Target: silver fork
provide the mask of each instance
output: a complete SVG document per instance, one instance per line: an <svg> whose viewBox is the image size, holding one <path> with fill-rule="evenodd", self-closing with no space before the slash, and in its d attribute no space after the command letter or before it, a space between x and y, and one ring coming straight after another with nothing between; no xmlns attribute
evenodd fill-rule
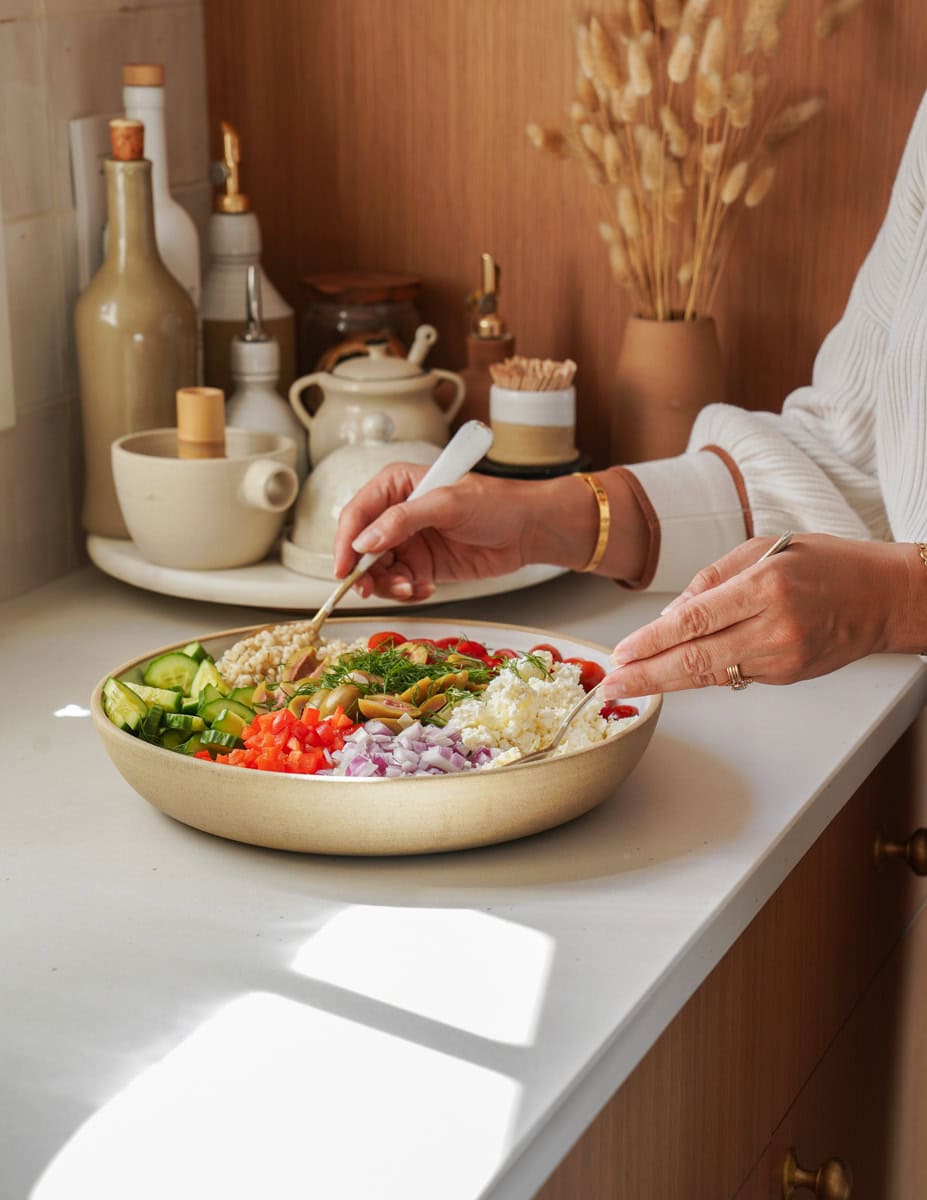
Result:
<svg viewBox="0 0 927 1200"><path fill-rule="evenodd" d="M504 764L503 767L508 766L520 765L542 760L551 754L561 743L569 727L575 718L598 693L601 685L597 684L580 700L574 705L563 720L551 741L545 746L535 751Z"/></svg>

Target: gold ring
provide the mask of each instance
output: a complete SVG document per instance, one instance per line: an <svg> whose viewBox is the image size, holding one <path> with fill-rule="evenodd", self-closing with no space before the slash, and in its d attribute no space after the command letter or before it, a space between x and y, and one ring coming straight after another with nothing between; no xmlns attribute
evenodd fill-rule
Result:
<svg viewBox="0 0 927 1200"><path fill-rule="evenodd" d="M726 668L729 684L732 690L742 690L748 687L753 681L751 678L743 676L739 665L735 664Z"/></svg>

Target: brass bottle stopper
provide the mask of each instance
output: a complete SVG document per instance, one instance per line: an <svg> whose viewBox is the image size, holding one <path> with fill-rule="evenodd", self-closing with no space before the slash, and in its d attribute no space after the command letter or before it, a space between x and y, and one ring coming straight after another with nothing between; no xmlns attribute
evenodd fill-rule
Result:
<svg viewBox="0 0 927 1200"><path fill-rule="evenodd" d="M234 127L228 121L222 121L221 126L223 137L223 161L216 165L215 181L225 188L216 195L215 203L216 211L224 213L243 213L249 211L250 207L248 197L240 191L240 138Z"/></svg>
<svg viewBox="0 0 927 1200"><path fill-rule="evenodd" d="M501 271L491 254L483 252L481 256L481 288L469 296L469 303L474 312L473 335L482 339L492 339L507 336L507 324L498 311L498 300Z"/></svg>

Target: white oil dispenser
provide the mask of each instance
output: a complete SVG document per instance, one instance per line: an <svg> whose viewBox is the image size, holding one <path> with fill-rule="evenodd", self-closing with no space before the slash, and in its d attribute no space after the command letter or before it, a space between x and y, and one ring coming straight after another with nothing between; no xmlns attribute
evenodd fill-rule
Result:
<svg viewBox="0 0 927 1200"><path fill-rule="evenodd" d="M244 333L233 337L230 349L230 367L234 390L227 403L226 420L229 426L257 431L282 434L293 438L297 447L296 470L301 483L308 474L307 440L301 424L287 401L276 391L280 368L280 347L278 341L265 330L262 319L261 275L258 267L252 264L246 270L246 327Z"/></svg>

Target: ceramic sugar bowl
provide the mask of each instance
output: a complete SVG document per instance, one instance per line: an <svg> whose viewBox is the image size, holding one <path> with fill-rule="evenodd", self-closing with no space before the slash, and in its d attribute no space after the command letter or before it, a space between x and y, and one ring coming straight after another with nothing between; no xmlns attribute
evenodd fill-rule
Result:
<svg viewBox="0 0 927 1200"><path fill-rule="evenodd" d="M299 379L290 387L289 398L296 414L309 433L310 462L315 466L347 440L347 427L357 419L374 414L387 414L391 419L396 439L403 442L426 442L442 448L448 441L450 424L463 404L465 385L460 376L452 372L438 369L426 370L422 364L429 349L438 338L433 326L419 326L409 356L405 359L389 354L387 343L368 343L366 354L342 362L330 372L317 372ZM324 395L314 415L305 406L300 394L313 385L318 386ZM454 394L447 408L442 409L435 399L435 387L443 379L453 384Z"/></svg>
<svg viewBox="0 0 927 1200"><path fill-rule="evenodd" d="M282 545L281 555L284 566L301 574L334 580L332 551L338 520L342 510L359 489L384 467L393 462L409 462L429 467L441 453L436 445L422 441L393 441L393 421L386 413L369 413L355 418L346 430L348 440L330 453L313 471L303 486L296 507L292 532Z"/></svg>

